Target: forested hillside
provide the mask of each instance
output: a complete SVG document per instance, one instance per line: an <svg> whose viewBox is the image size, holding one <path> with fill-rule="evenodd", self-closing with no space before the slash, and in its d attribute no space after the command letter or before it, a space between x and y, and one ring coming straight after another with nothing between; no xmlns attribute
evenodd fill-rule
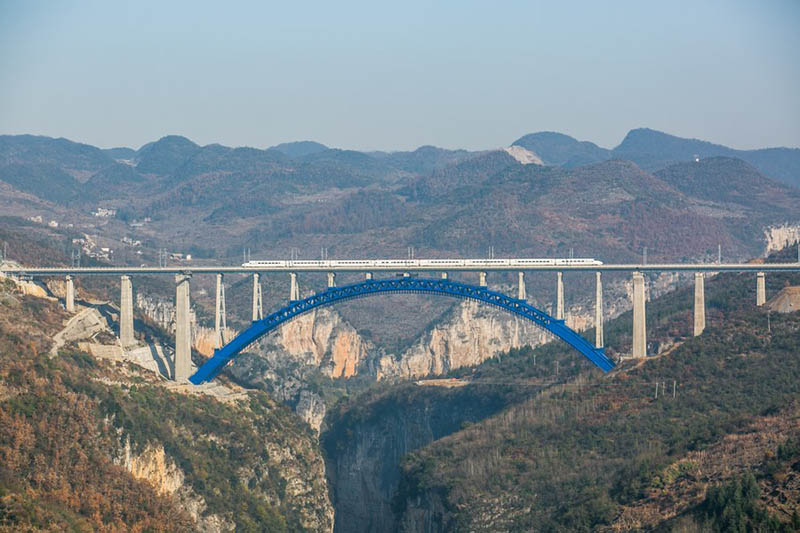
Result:
<svg viewBox="0 0 800 533"><path fill-rule="evenodd" d="M0 277L0 531L124 531L169 531L226 530L235 527L237 531L329 531L333 520L316 439L308 427L286 408L255 390L235 403L166 389L160 379L126 364L97 361L69 344L54 357L48 356L53 336L67 316L57 303L21 294L12 281Z"/></svg>

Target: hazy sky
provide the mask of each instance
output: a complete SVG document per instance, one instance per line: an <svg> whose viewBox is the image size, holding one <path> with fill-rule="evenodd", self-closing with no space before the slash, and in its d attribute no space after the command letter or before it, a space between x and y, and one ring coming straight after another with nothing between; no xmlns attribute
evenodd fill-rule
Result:
<svg viewBox="0 0 800 533"><path fill-rule="evenodd" d="M650 1L442 2L237 2L0 0L0 133L33 133L68 138L104 147L140 145L168 134L182 134L197 142L264 147L285 141L312 139L332 146L359 149L410 149L425 144L476 149L507 145L525 133L553 129L612 148L630 129L644 126L741 148L800 145L800 0Z"/></svg>

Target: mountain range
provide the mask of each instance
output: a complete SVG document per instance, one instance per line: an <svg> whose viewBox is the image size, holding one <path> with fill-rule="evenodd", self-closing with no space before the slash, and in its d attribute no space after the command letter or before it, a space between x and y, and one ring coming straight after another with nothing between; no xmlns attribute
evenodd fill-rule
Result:
<svg viewBox="0 0 800 533"><path fill-rule="evenodd" d="M508 150L465 151L425 146L406 152L363 152L332 148L310 141L283 144L267 149L213 145L201 146L182 136L167 136L136 149L126 148L102 149L66 140L26 135L0 137L0 202L9 215L40 215L82 224L96 206L116 209L117 217L102 227L105 238L142 237L152 248L164 246L203 249L208 256L237 257L246 245L257 255L282 256L295 247L306 257L316 257L321 246L340 256L404 256L409 245L424 254L483 255L492 247L499 254L559 255L571 248L581 254L621 260L636 259L644 246L661 258L705 257L720 244L730 256L745 257L762 253L766 227L799 221L800 149L781 148L743 151L645 129L635 129L613 151L555 132L532 133L513 142ZM152 220L143 235L128 225L132 220Z"/></svg>

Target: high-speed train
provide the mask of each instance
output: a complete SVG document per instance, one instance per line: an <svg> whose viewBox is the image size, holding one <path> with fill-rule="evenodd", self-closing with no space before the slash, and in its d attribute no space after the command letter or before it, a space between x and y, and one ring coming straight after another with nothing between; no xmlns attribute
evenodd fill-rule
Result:
<svg viewBox="0 0 800 533"><path fill-rule="evenodd" d="M358 260L290 260L286 261L272 260L263 260L249 261L241 265L245 268L320 268L344 268L348 269L359 268L378 268L382 269L393 268L425 268L436 269L482 267L518 267L549 266L576 266L603 265L601 261L590 258L556 258L552 259L536 258L506 259L490 259L392 259Z"/></svg>

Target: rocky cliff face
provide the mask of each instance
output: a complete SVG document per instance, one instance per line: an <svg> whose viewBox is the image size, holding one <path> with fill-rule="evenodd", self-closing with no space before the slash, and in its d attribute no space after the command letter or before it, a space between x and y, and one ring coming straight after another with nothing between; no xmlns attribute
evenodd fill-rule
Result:
<svg viewBox="0 0 800 533"><path fill-rule="evenodd" d="M192 329L192 338L193 348L199 353L207 357L212 356L217 346L217 339L216 330L212 327L199 326L195 324ZM236 336L239 332L231 328L227 328L224 334L224 339L229 340Z"/></svg>
<svg viewBox="0 0 800 533"><path fill-rule="evenodd" d="M304 315L282 326L274 337L268 337L261 346L262 350L283 350L297 361L319 367L325 375L335 378L347 378L357 374L360 366L375 349L373 345L363 339L351 325L346 322L333 310L326 308L320 308Z"/></svg>
<svg viewBox="0 0 800 533"><path fill-rule="evenodd" d="M162 298L149 296L137 291L135 295L135 307L142 313L162 328L168 331L174 331L175 327L175 310L173 302ZM196 318L193 308L190 311L190 320L192 324L196 324Z"/></svg>
<svg viewBox="0 0 800 533"><path fill-rule="evenodd" d="M476 365L498 353L527 344L538 345L545 341L547 337L544 332L526 320L517 318L501 311L473 302L465 301L458 306L440 323L418 340L414 345L399 356L389 355L382 355L377 362L375 374L376 379L392 378L396 377L410 378L442 374L450 370L464 366Z"/></svg>
<svg viewBox="0 0 800 533"><path fill-rule="evenodd" d="M233 530L235 525L218 515L212 514L203 515L206 508L205 501L192 490L190 486L184 483L185 477L183 473L167 455L161 445L149 445L139 454L133 452L130 444L130 440L126 438L126 444L116 462L128 470L135 478L148 481L160 495L174 498L178 503L178 507L186 512L195 522L196 530L205 533L220 533Z"/></svg>
<svg viewBox="0 0 800 533"><path fill-rule="evenodd" d="M401 476L399 465L403 457L410 452L460 429L464 423L483 419L504 407L504 400L488 390L475 390L471 387L447 391L431 390L413 385L405 385L375 400L332 415L329 420L330 428L322 437L326 458L332 498L336 510L335 533L360 533L366 531L395 531L397 526L392 508L392 500L397 491Z"/></svg>
<svg viewBox="0 0 800 533"><path fill-rule="evenodd" d="M800 224L784 224L776 226L771 226L765 229L764 232L766 243L764 255L768 255L771 252L781 250L796 243L800 242Z"/></svg>

